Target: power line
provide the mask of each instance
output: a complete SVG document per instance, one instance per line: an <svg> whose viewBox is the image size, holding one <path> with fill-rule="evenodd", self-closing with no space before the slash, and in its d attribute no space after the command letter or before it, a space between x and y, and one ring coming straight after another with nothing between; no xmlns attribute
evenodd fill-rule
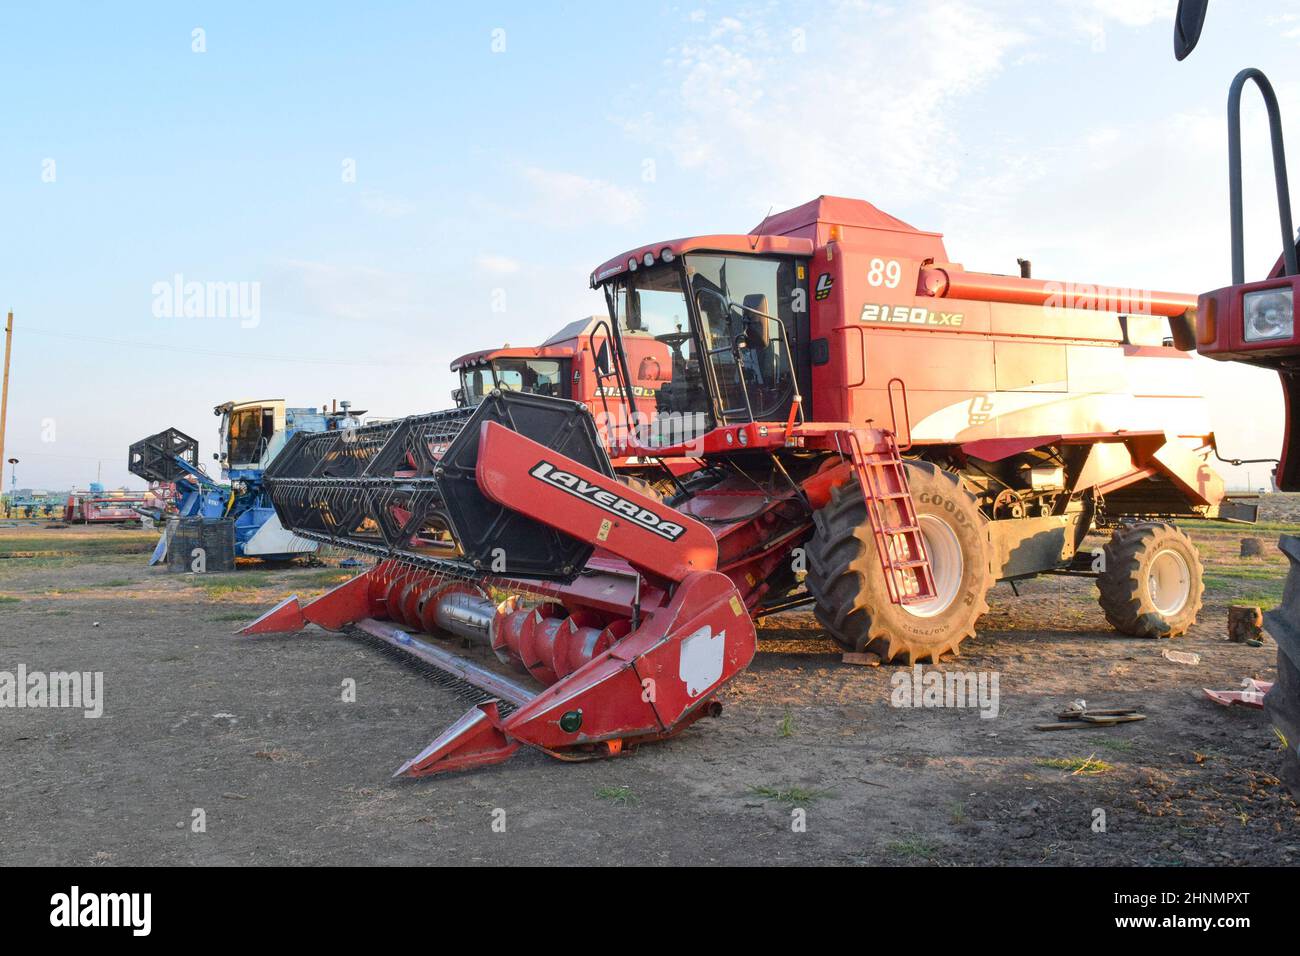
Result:
<svg viewBox="0 0 1300 956"><path fill-rule="evenodd" d="M27 458L51 458L73 460L104 461L109 460L115 460L122 457L120 453L116 452L99 455L72 455L44 452L35 452L11 450L12 457Z"/></svg>
<svg viewBox="0 0 1300 956"><path fill-rule="evenodd" d="M127 347L251 360L269 361L296 364L359 368L415 367L418 363L402 362L353 362L297 356L288 356L263 353L244 353L200 348L180 345L117 339L37 328L27 326L20 329L23 334L33 334Z"/></svg>

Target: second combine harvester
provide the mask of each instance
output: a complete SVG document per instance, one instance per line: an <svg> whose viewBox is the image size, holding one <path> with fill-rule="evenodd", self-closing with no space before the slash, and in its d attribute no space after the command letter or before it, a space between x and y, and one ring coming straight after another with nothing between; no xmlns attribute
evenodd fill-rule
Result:
<svg viewBox="0 0 1300 956"><path fill-rule="evenodd" d="M935 662L973 635L993 582L1064 569L1090 574L1094 556L1077 554L1086 534L1100 523L1115 527L1098 579L1101 607L1116 630L1135 636L1176 636L1193 624L1203 592L1198 551L1168 517L1244 517L1206 461L1215 447L1192 366L1195 298L1179 294L1111 289L971 272L950 261L940 235L916 229L860 200L823 197L767 218L751 234L700 236L645 245L600 265L590 280L607 298L609 317L586 328L579 347L589 403L499 389L477 404L345 432L295 435L264 478L284 527L299 535L373 555L377 566L305 606L292 597L243 630L247 634L293 630L312 622L329 629L355 628L479 689L483 700L398 772L417 775L498 762L525 744L569 760L614 755L639 742L670 736L719 706L715 695L755 654L755 617L805 604L846 649L877 648L885 658ZM527 676L515 677L418 635L421 630L480 642Z"/></svg>

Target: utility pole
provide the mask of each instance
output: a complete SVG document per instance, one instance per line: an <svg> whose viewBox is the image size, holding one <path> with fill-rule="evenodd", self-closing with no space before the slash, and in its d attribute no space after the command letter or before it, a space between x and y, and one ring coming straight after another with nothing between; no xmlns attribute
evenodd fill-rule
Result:
<svg viewBox="0 0 1300 956"><path fill-rule="evenodd" d="M13 324L13 313L10 309L7 317L2 391L0 391L0 462L4 462L4 448L7 419L7 404Z"/></svg>

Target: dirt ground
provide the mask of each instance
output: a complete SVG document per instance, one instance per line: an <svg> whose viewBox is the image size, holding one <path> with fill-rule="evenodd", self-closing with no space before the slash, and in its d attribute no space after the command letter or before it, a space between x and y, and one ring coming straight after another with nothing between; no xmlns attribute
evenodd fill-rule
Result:
<svg viewBox="0 0 1300 956"><path fill-rule="evenodd" d="M528 751L499 767L419 781L391 780L390 773L466 709L465 702L355 640L315 630L287 637L236 639L231 630L289 594L315 595L351 572L330 568L254 568L227 575L180 575L145 568L152 533L112 528L48 529L40 522L0 524L0 671L103 671L104 716L88 720L79 709L0 709L0 864L903 864L1234 865L1300 862L1300 811L1275 778L1282 747L1259 710L1219 708L1202 697L1201 688L1236 688L1244 677L1272 678L1277 649L1226 642L1227 604L1277 604L1287 563L1274 546L1278 530L1300 530L1300 496L1269 496L1262 527L1199 525L1191 529L1207 563L1207 595L1199 625L1175 642L1120 638L1107 629L1088 579L1050 577L994 590L979 636L938 669L998 674L998 716L984 719L977 709L891 707L893 679L908 668L846 666L806 612L766 619L754 665L722 692L723 714L624 759L567 765ZM1114 728L1046 733L1032 729L1076 697L1095 705L1140 705L1148 720ZM1237 557L1245 534L1265 539L1264 557ZM1197 666L1170 662L1161 653L1169 648L1200 654ZM356 702L343 702L342 685L356 681Z"/></svg>

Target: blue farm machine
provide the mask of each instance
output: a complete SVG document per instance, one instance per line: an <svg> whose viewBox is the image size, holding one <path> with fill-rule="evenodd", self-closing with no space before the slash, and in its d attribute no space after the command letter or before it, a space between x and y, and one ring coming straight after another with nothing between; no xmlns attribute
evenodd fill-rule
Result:
<svg viewBox="0 0 1300 956"><path fill-rule="evenodd" d="M284 529L263 487L263 473L293 434L351 430L361 425L360 412L352 411L348 402L337 403L333 408L288 407L283 399L227 402L212 409L220 419L220 450L212 456L220 464L221 482L210 477L199 464L198 441L172 427L130 445L128 467L132 473L160 486L175 486L172 501L179 519L227 520L233 523L235 556L271 560L286 560L316 552L318 544ZM158 564L166 558L174 524L169 521L149 563ZM165 510L159 509L147 516L165 518Z"/></svg>

